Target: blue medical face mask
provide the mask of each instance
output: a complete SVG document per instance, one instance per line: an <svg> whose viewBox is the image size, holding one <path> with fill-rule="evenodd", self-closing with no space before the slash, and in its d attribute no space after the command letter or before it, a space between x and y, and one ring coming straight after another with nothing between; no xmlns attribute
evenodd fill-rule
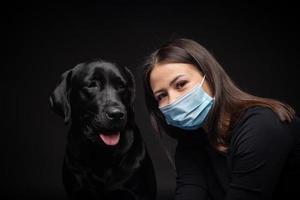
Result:
<svg viewBox="0 0 300 200"><path fill-rule="evenodd" d="M203 125L208 114L212 107L214 99L207 94L202 87L203 83L205 79L205 75L200 84L198 84L192 88L189 92L180 97L170 104L160 107L159 108L164 115L166 120L167 124L187 130L195 130L199 128Z"/></svg>

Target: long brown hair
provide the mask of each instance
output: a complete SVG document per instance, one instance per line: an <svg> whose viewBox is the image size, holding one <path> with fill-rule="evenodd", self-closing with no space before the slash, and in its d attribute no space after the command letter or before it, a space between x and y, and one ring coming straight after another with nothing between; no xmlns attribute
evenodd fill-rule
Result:
<svg viewBox="0 0 300 200"><path fill-rule="evenodd" d="M255 106L263 106L272 109L279 117L281 121L287 121L289 122L294 118L295 112L289 105L273 99L258 97L247 93L238 88L213 56L202 46L198 43L192 40L182 38L184 39L176 39L168 42L152 53L147 59L144 66L143 79L144 91L146 106L150 115L150 119L153 127L159 133L165 132L168 134L171 127L165 123L164 117L158 108L158 103L153 94L150 84L150 73L156 64L175 63L181 63L192 64L201 72L206 75L206 80L212 91L215 100L211 111L208 117L208 126L212 134L209 134L209 141L215 148L221 152L226 152L229 143L230 135L230 128L247 108Z"/></svg>

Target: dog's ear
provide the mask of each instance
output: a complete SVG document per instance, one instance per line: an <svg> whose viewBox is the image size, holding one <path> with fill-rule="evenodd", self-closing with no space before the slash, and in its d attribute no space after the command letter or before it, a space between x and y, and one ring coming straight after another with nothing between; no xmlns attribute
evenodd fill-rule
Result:
<svg viewBox="0 0 300 200"><path fill-rule="evenodd" d="M72 69L65 71L61 76L60 80L57 84L56 87L51 95L49 99L49 104L53 111L59 115L64 118L64 121L66 125L69 121L71 117L70 95L71 85Z"/></svg>
<svg viewBox="0 0 300 200"><path fill-rule="evenodd" d="M125 66L125 71L128 78L128 84L131 95L130 101L131 101L132 108L133 110L133 106L135 98L135 80L133 75L131 71L131 70L126 67Z"/></svg>

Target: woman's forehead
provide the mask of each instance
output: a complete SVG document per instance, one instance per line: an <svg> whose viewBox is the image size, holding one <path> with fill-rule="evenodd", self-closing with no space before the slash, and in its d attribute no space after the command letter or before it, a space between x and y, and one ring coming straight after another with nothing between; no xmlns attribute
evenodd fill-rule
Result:
<svg viewBox="0 0 300 200"><path fill-rule="evenodd" d="M151 87L155 92L156 87L161 85L166 86L177 76L180 74L182 74L190 77L191 76L198 72L199 73L198 69L193 65L184 63L170 63L166 64L161 64L155 65L150 74L150 81Z"/></svg>

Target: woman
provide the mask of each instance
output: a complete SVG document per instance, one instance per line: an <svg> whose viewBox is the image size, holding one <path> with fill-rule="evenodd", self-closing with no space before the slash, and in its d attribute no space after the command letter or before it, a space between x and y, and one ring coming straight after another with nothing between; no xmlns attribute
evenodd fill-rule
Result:
<svg viewBox="0 0 300 200"><path fill-rule="evenodd" d="M175 200L190 199L225 199L229 200L242 199L288 199L295 195L299 195L298 182L300 178L300 121L290 106L276 100L258 97L247 93L237 87L213 56L203 47L195 41L187 39L177 39L167 43L151 54L145 63L144 78L145 100L150 115L151 123L159 134L167 133L178 140L175 156L175 163L177 175L177 180L175 196Z"/></svg>

